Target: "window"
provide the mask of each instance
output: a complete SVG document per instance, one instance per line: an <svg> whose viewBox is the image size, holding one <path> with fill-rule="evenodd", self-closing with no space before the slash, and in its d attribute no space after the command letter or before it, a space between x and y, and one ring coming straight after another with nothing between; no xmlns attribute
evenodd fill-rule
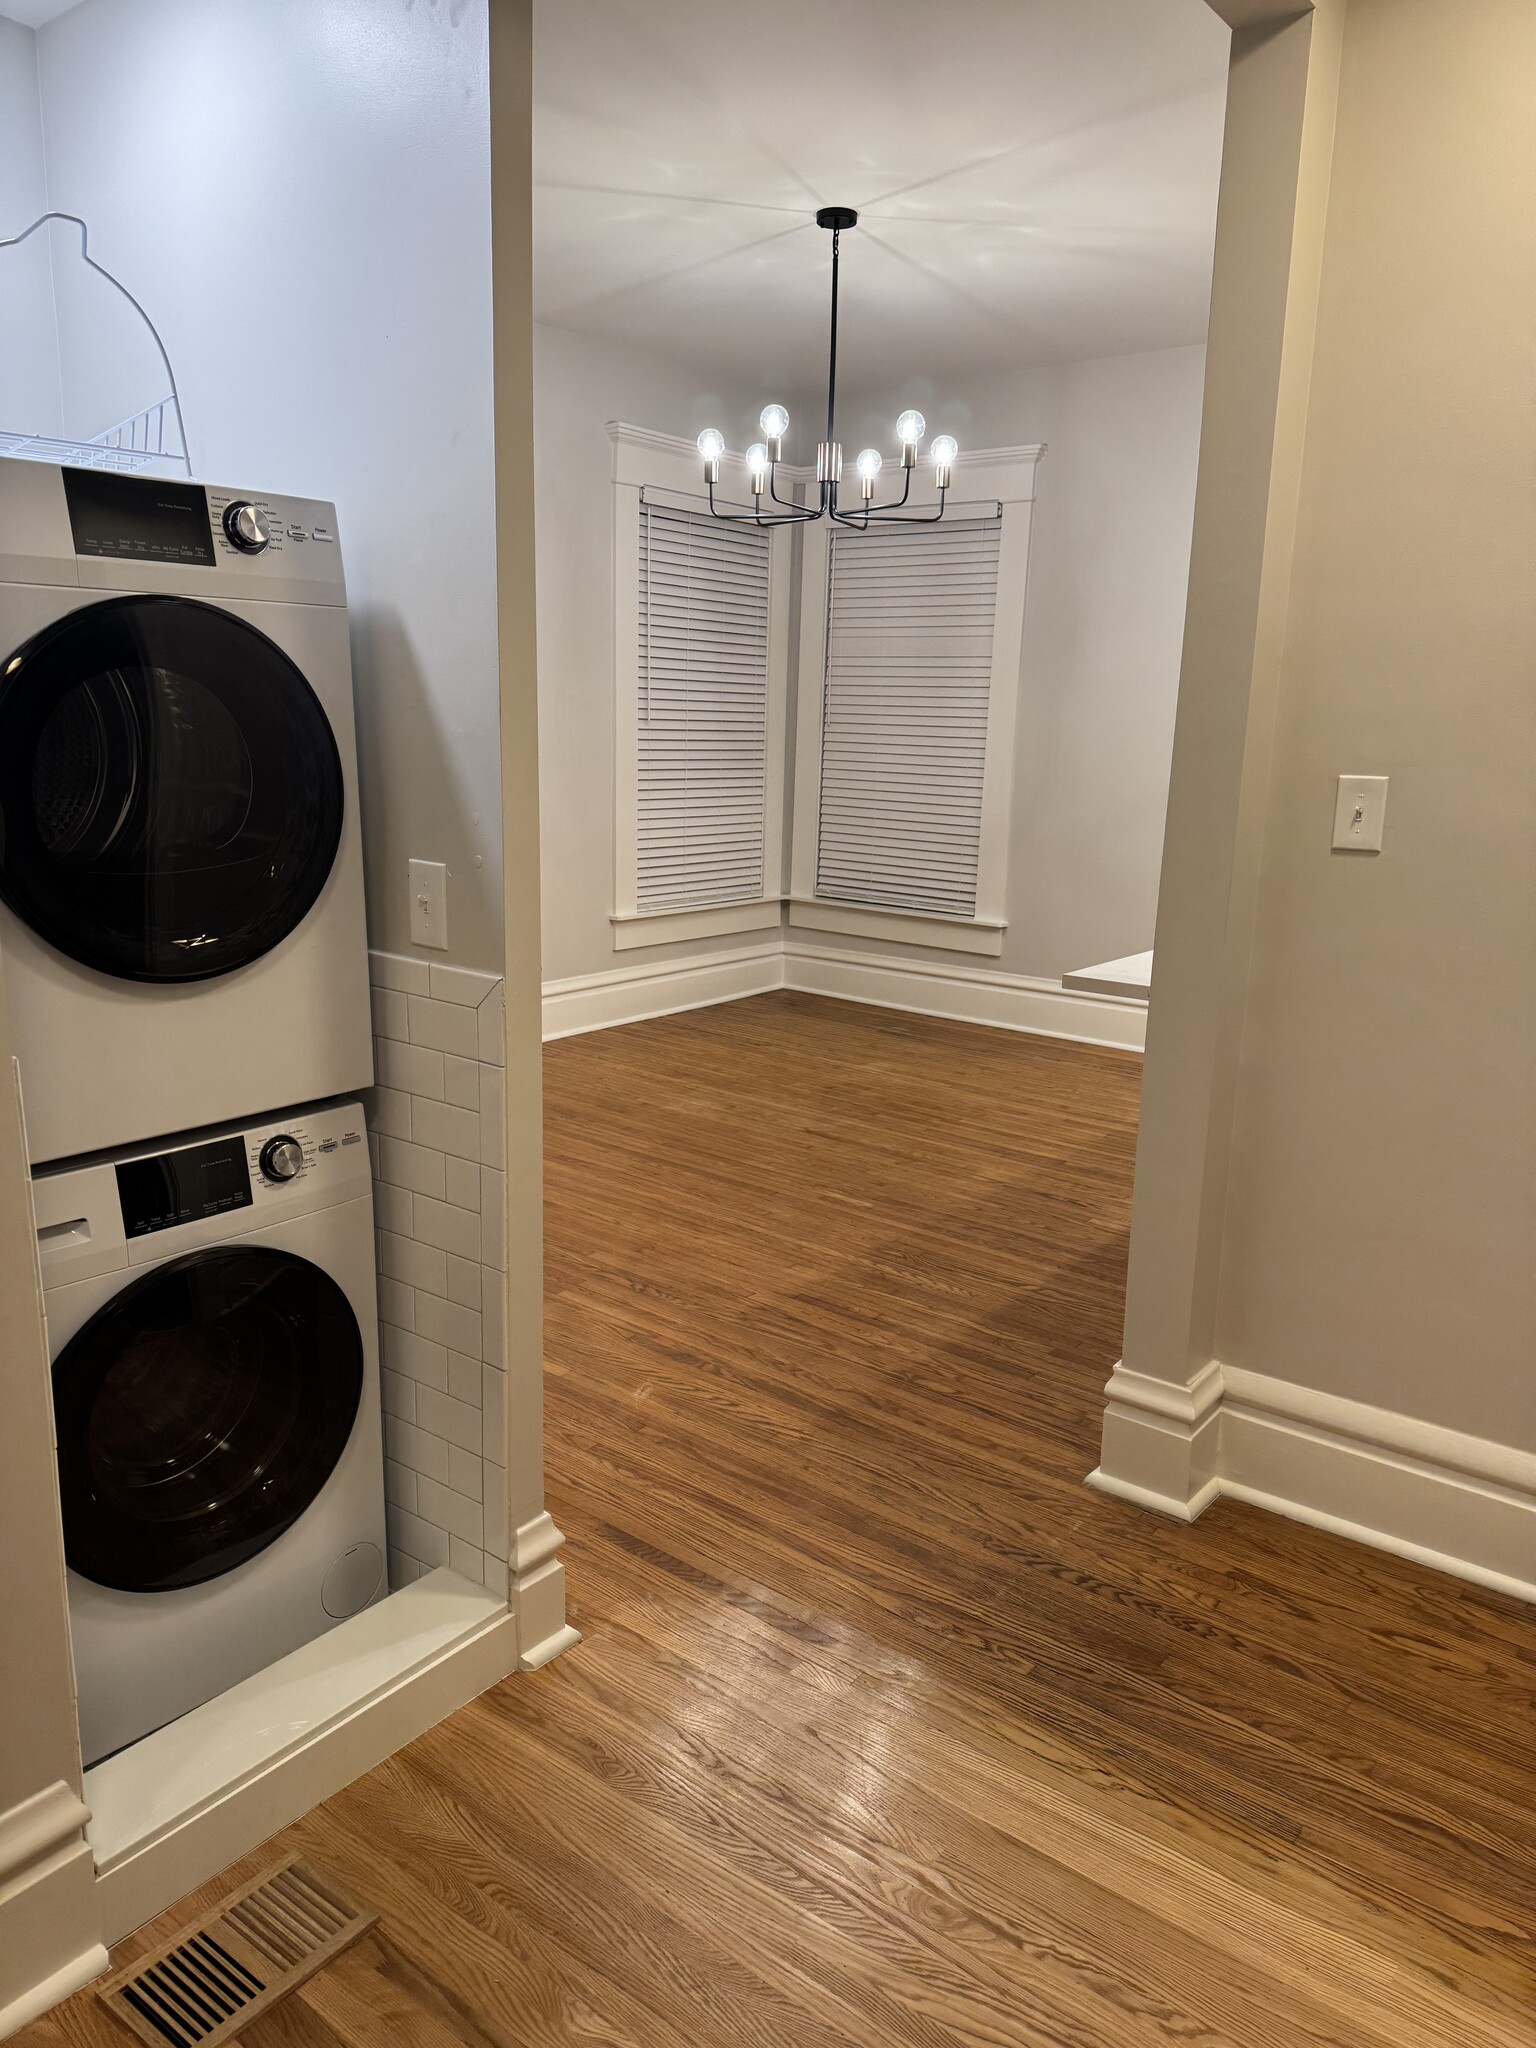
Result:
<svg viewBox="0 0 1536 2048"><path fill-rule="evenodd" d="M769 531L721 524L708 515L642 500L640 518L636 907L643 914L761 900L763 895L767 788L768 664L770 560Z"/></svg>

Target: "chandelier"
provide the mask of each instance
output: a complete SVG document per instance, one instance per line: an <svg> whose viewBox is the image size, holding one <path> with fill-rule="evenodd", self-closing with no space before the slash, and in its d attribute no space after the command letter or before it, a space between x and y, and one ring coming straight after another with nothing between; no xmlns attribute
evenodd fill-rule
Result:
<svg viewBox="0 0 1536 2048"><path fill-rule="evenodd" d="M722 432L708 427L698 437L712 515L721 520L763 526L812 522L825 518L861 530L876 522L935 523L942 518L959 445L951 435L936 436L927 452L934 466L938 508L930 513L907 509L912 477L926 428L924 416L914 408L902 412L896 423L903 477L901 496L876 505L873 497L885 460L878 448L864 448L854 463L860 486L858 510L847 510L838 504L844 457L835 429L840 234L857 225L857 212L850 208L833 206L817 211L815 224L832 234L831 303L825 439L818 444L816 468L818 495L815 504L800 505L779 496L775 483L790 415L781 404L766 405L758 421L764 438L747 449L745 460L754 503L752 512L730 512L717 507L714 495L726 446ZM775 510L764 510L765 499Z"/></svg>

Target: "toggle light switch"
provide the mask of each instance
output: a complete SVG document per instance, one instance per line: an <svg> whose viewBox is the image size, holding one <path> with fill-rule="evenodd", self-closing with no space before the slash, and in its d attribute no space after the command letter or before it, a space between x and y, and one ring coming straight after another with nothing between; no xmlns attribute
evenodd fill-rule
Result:
<svg viewBox="0 0 1536 2048"><path fill-rule="evenodd" d="M1377 852L1382 849L1385 810L1388 788L1388 776L1339 776L1332 844L1334 849Z"/></svg>
<svg viewBox="0 0 1536 2048"><path fill-rule="evenodd" d="M448 950L447 884L449 874L445 864L412 859L408 864L411 908L411 938L414 945L437 950Z"/></svg>

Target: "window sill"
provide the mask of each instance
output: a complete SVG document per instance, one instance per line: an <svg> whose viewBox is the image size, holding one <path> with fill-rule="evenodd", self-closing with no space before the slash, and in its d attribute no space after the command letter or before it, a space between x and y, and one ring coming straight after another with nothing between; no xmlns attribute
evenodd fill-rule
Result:
<svg viewBox="0 0 1536 2048"><path fill-rule="evenodd" d="M682 941L759 930L779 930L781 923L781 901L777 897L748 902L660 912L615 914L612 918L614 950L621 951L651 947Z"/></svg>
<svg viewBox="0 0 1536 2048"><path fill-rule="evenodd" d="M878 940L993 957L1000 957L1006 922L976 918L968 920L930 914L851 905L833 901L796 898L787 905L789 926Z"/></svg>

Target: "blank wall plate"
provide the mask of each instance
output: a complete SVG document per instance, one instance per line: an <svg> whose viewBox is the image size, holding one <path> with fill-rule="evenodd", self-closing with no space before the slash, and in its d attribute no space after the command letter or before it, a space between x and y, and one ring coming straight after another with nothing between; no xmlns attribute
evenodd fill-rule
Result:
<svg viewBox="0 0 1536 2048"><path fill-rule="evenodd" d="M1332 844L1334 850L1381 851L1389 779L1385 776L1340 775L1339 779Z"/></svg>
<svg viewBox="0 0 1536 2048"><path fill-rule="evenodd" d="M441 863L413 860L408 863L411 907L410 929L413 944L428 949L448 950L447 866Z"/></svg>

